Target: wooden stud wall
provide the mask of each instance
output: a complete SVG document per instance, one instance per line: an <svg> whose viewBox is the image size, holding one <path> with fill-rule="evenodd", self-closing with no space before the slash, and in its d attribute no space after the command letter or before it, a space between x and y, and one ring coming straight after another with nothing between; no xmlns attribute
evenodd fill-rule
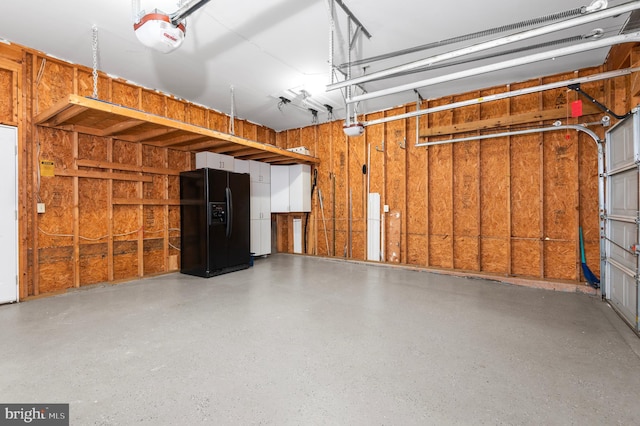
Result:
<svg viewBox="0 0 640 426"><path fill-rule="evenodd" d="M340 122L321 124L276 134L277 143L282 147L307 146L321 161L318 170L318 188L323 192L324 224L317 191L314 196L311 233L313 245L308 254L366 260L367 228L367 191L381 194L382 261L427 267L575 283L582 282L577 227L583 226L588 264L599 275L599 258L597 149L591 137L574 131L533 134L416 148L416 124L421 141L435 141L527 127L549 126L557 119L573 124L598 121L604 114L585 102L583 108L585 115L576 119L570 116L570 103L580 98L576 93L560 88L367 127L364 136L345 139ZM422 102L418 106L423 109L602 72L608 68L604 66ZM629 76L583 85L583 89L621 114L631 109L629 90L633 84ZM288 242L278 245L279 251L291 251L292 243L288 238L293 215L278 215L278 238ZM416 110L416 103L383 112L370 113L363 120L372 120ZM596 126L595 130L602 138L605 129ZM389 205L389 213L383 211L383 205ZM367 167L367 176L362 173L364 163Z"/></svg>
<svg viewBox="0 0 640 426"><path fill-rule="evenodd" d="M91 96L93 92L93 79L91 71L16 45L0 45L0 123L19 127L19 151L20 297L25 298L98 283L120 281L177 270L179 266L180 227L179 202L179 171L192 169L195 156L191 153L42 127L33 126L33 117L71 94ZM223 114L100 74L97 98L158 115L225 132L229 130L229 118ZM276 135L273 130L237 119L235 125L236 135L275 144ZM40 160L54 161L56 173L55 177L39 176ZM35 207L38 202L45 203L46 213L37 215Z"/></svg>

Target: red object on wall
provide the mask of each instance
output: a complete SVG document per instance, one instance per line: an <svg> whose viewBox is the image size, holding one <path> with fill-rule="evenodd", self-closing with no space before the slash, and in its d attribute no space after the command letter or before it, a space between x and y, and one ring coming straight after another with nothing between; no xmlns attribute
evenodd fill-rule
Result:
<svg viewBox="0 0 640 426"><path fill-rule="evenodd" d="M571 117L573 118L580 117L583 115L582 102L581 100L576 100L571 103Z"/></svg>

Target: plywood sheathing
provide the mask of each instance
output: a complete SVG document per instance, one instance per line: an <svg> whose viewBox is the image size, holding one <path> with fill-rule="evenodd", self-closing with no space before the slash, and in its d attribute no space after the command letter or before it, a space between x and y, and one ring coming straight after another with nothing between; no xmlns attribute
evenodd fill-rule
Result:
<svg viewBox="0 0 640 426"><path fill-rule="evenodd" d="M577 283L583 282L580 272L577 232L579 224L585 229L588 262L598 271L597 152L592 138L574 131L515 136L428 147L414 147L416 118L367 127L364 136L347 139L347 190L339 189L345 198L336 202L337 211L347 206L345 215L335 214L337 219L348 218L349 187L353 198L360 188L361 168L357 159L362 145L368 166L369 191L381 194L382 242L382 260L390 263L393 244L398 245L400 262L412 265L488 274ZM433 141L522 128L550 126L557 119L570 123L585 123L599 120L604 114L588 102L583 105L584 117L570 118L570 102L579 99L576 93L563 88L445 111L420 117L419 129L420 141ZM319 170L319 185L325 196L325 209L330 246L329 255L343 257L344 241L336 241L337 248L333 254L332 202L328 194L332 187L331 176L341 177L341 135L331 123L314 127L321 142L323 133L330 133L329 142L318 148L317 155L322 161ZM602 67L580 71L421 102L422 109L602 72ZM611 81L584 84L582 88L602 101L618 107L621 114L628 105L619 100L629 91L630 83L626 76ZM327 255L319 207L314 205L318 254ZM399 244L391 232L390 214L382 211L384 204L401 214ZM363 120L373 120L417 108L414 103L393 110L368 114ZM366 220L363 221L362 245L366 248ZM336 220L336 240L345 228ZM353 259L365 259L365 250L357 254L353 250ZM398 137L408 139L404 150L397 143ZM351 230L353 236L358 225L354 219ZM291 135L282 138L279 133L278 140L291 140ZM366 188L362 196L366 212ZM596 128L597 132L604 136L604 129Z"/></svg>
<svg viewBox="0 0 640 426"><path fill-rule="evenodd" d="M112 282L177 270L179 263L179 171L192 169L194 153L161 146L149 146L71 127L60 129L34 126L33 117L76 95L81 99L92 94L93 82L91 70L70 64L15 45L0 45L0 68L1 82L0 123L19 126L19 156L20 298L63 291L69 288L104 282ZM100 74L98 81L99 98L107 102L221 132L228 132L228 116ZM267 143L275 143L275 131L241 120L235 124L241 132L240 137L255 139L262 136ZM44 159L55 163L56 177L39 177L39 162ZM37 201L45 202L46 214L36 214Z"/></svg>

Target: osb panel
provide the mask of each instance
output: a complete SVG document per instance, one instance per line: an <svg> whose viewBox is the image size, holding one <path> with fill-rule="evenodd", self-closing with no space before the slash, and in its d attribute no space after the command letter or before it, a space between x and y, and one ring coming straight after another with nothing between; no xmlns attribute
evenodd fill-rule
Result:
<svg viewBox="0 0 640 426"><path fill-rule="evenodd" d="M479 227L479 203L478 194L480 165L479 162L479 141L453 144L454 166L454 234L457 236L478 236L480 232Z"/></svg>
<svg viewBox="0 0 640 426"><path fill-rule="evenodd" d="M138 276L138 257L137 253L130 254L114 255L113 263L114 273L114 279L117 280L129 279L134 278Z"/></svg>
<svg viewBox="0 0 640 426"><path fill-rule="evenodd" d="M172 169L176 169L182 171L190 169L189 164L189 160L190 154L184 152L171 149L167 149L168 161L168 167Z"/></svg>
<svg viewBox="0 0 640 426"><path fill-rule="evenodd" d="M509 214L509 163L510 155L508 138L487 139L481 142L481 231L483 236L500 236L509 237L508 227L510 219Z"/></svg>
<svg viewBox="0 0 640 426"><path fill-rule="evenodd" d="M490 238L481 238L481 270L485 272L497 273L504 274L508 273L509 263L510 260L508 256L509 245L510 243L508 239Z"/></svg>
<svg viewBox="0 0 640 426"><path fill-rule="evenodd" d="M229 132L229 117L219 112L210 110L208 116L208 124L209 128L215 130L225 132Z"/></svg>
<svg viewBox="0 0 640 426"><path fill-rule="evenodd" d="M452 109L453 114L452 123L457 124L467 123L479 120L479 105L471 105L463 107L459 108ZM480 97L480 92L476 91L453 97L453 102L459 102L468 100L472 99L476 99Z"/></svg>
<svg viewBox="0 0 640 426"><path fill-rule="evenodd" d="M278 214L276 219L277 233L277 251L286 253L289 252L289 225L290 219L288 214Z"/></svg>
<svg viewBox="0 0 640 426"><path fill-rule="evenodd" d="M453 231L452 226L453 209L452 200L452 179L451 181L453 163L452 154L452 150L453 144L447 145L438 145L429 147L429 204L430 234L440 236L451 235Z"/></svg>
<svg viewBox="0 0 640 426"><path fill-rule="evenodd" d="M186 113L187 107L185 103L181 101L171 98L166 98L166 116L172 119L185 122L186 118Z"/></svg>
<svg viewBox="0 0 640 426"><path fill-rule="evenodd" d="M538 111L540 108L540 93L531 93L533 94L521 95L510 99L510 103L511 113L514 114ZM540 81L536 79L521 83L511 84L510 91L515 91L526 88L533 87L540 85Z"/></svg>
<svg viewBox="0 0 640 426"><path fill-rule="evenodd" d="M73 261L71 260L64 262L42 263L39 266L39 289L40 293L46 293L58 291L74 287Z"/></svg>
<svg viewBox="0 0 640 426"><path fill-rule="evenodd" d="M348 222L348 199L347 195L348 177L348 162L347 139L342 129L342 123L337 121L332 124L332 158L335 189L334 195L335 209L335 214L336 230L347 231Z"/></svg>
<svg viewBox="0 0 640 426"><path fill-rule="evenodd" d="M501 100L493 101L481 104L479 104L480 112L480 120L503 117L509 116L510 99L503 99ZM485 90L480 91L480 97L485 97L509 91L509 86L501 86Z"/></svg>
<svg viewBox="0 0 640 426"><path fill-rule="evenodd" d="M189 104L188 103L187 109L188 107L188 123L198 126L205 127L207 126L207 112L205 108Z"/></svg>
<svg viewBox="0 0 640 426"><path fill-rule="evenodd" d="M535 135L512 136L511 165L511 193L512 215L512 233L513 237L532 238L540 238L540 204L541 200L540 187L540 135ZM516 268L518 260L514 259L512 267ZM522 266L527 269L527 264Z"/></svg>
<svg viewBox="0 0 640 426"><path fill-rule="evenodd" d="M36 82L35 90L36 108L36 114L40 112L44 111L73 92L74 70L71 65L47 58L44 67L44 71L39 82ZM38 70L42 70L43 58L37 57L37 66Z"/></svg>
<svg viewBox="0 0 640 426"><path fill-rule="evenodd" d="M153 274L163 272L165 271L165 262L163 244L164 244L162 239L144 239L144 254L143 258L144 266L144 274Z"/></svg>
<svg viewBox="0 0 640 426"><path fill-rule="evenodd" d="M577 235L578 221L577 178L577 138L575 133L567 139L562 131L544 135L544 160L545 164L544 171L544 222L545 238L571 240Z"/></svg>
<svg viewBox="0 0 640 426"><path fill-rule="evenodd" d="M79 223L80 236L92 239L103 237L108 234L108 207L107 203L108 191L108 183L104 180L79 178L78 187Z"/></svg>
<svg viewBox="0 0 640 426"><path fill-rule="evenodd" d="M234 134L240 136L240 137L244 137L244 129L245 121L240 119L235 118L237 119L234 119ZM231 129L228 129L227 132L231 132ZM230 118L229 121L230 123Z"/></svg>
<svg viewBox="0 0 640 426"><path fill-rule="evenodd" d="M389 205L391 210L397 210L400 215L404 217L406 206L406 187L407 183L406 168L406 123L402 120L396 120L387 123L385 135L386 175L385 204ZM397 108L386 112L386 116L392 116L404 113L406 108Z"/></svg>
<svg viewBox="0 0 640 426"><path fill-rule="evenodd" d="M245 122L243 128L243 137L252 140L256 141L257 139L257 127L254 123Z"/></svg>
<svg viewBox="0 0 640 426"><path fill-rule="evenodd" d="M555 279L578 280L577 269L579 259L576 260L577 247L575 242L568 242L545 241L544 245L545 273L545 278Z"/></svg>
<svg viewBox="0 0 640 426"><path fill-rule="evenodd" d="M471 270L477 271L479 262L479 241L477 237L458 236L454 236L454 252L455 250L454 269Z"/></svg>
<svg viewBox="0 0 640 426"><path fill-rule="evenodd" d="M143 152L142 157L144 166L155 167L163 168L165 164L166 149L161 148L147 145L143 145L142 148Z"/></svg>
<svg viewBox="0 0 640 426"><path fill-rule="evenodd" d="M155 175L151 175L152 179L152 182L147 182L143 183L143 193L145 199L165 199L165 188L166 176L153 174Z"/></svg>
<svg viewBox="0 0 640 426"><path fill-rule="evenodd" d="M161 116L165 116L165 96L158 93L146 90L142 90L142 110L149 113Z"/></svg>
<svg viewBox="0 0 640 426"><path fill-rule="evenodd" d="M40 153L39 157L40 161L46 160L53 161L56 168L72 169L74 163L73 152L72 133L58 130L38 127L37 132L37 139L40 144ZM43 179L47 179L45 176Z"/></svg>
<svg viewBox="0 0 640 426"><path fill-rule="evenodd" d="M41 248L71 244L72 238L67 235L73 235L73 178L67 177L43 177L41 180L40 193L40 198L46 207L46 213L38 215L38 221L37 225L40 230L38 238L38 246Z"/></svg>
<svg viewBox="0 0 640 426"><path fill-rule="evenodd" d="M301 129L300 138L300 145L308 149L311 156L315 156L317 148L316 147L316 140L317 134L316 129L317 129L317 126L307 127Z"/></svg>
<svg viewBox="0 0 640 426"><path fill-rule="evenodd" d="M384 193L384 186L385 156L384 152L385 142L385 124L376 124L378 125L368 126L364 135L367 145L367 154L368 158L370 152L370 161L368 169L369 177L369 193L379 193L381 197L381 204L385 204ZM367 115L367 120L374 120L383 118L384 113L375 113Z"/></svg>
<svg viewBox="0 0 640 426"><path fill-rule="evenodd" d="M580 216L580 223L583 229L587 262L590 268L596 275L600 276L599 245L598 184L597 161L597 152L596 147L591 138L586 135L580 135L579 144L579 183L580 187L579 194Z"/></svg>
<svg viewBox="0 0 640 426"><path fill-rule="evenodd" d="M121 205L113 205L113 228L114 240L136 240L138 235L137 231L139 230L140 226L138 221L140 212L137 206Z"/></svg>
<svg viewBox="0 0 640 426"><path fill-rule="evenodd" d="M13 71L2 69L0 69L0 122L4 122L8 123L14 121L14 100L17 95L14 90L14 82L13 78L14 74Z"/></svg>
<svg viewBox="0 0 640 426"><path fill-rule="evenodd" d="M401 221L402 215L400 210L393 210L385 215L386 217L385 223L387 228L386 239L385 237L386 247L386 260L393 263L399 263L402 261L401 256Z"/></svg>
<svg viewBox="0 0 640 426"><path fill-rule="evenodd" d="M164 228L165 210L164 206L144 206L143 208L144 228L145 238L163 238Z"/></svg>
<svg viewBox="0 0 640 426"><path fill-rule="evenodd" d="M429 266L448 268L453 268L453 260L451 255L452 239L452 235L434 235L429 238Z"/></svg>
<svg viewBox="0 0 640 426"><path fill-rule="evenodd" d="M81 244L79 249L80 261L80 281L81 285L89 285L108 281L108 261L107 257L108 253L106 243Z"/></svg>
<svg viewBox="0 0 640 426"><path fill-rule="evenodd" d="M107 155L108 139L84 134L78 134L78 159L86 159L102 161L107 161Z"/></svg>
<svg viewBox="0 0 640 426"><path fill-rule="evenodd" d="M426 252L426 245L427 239L424 234L418 234L408 233L407 236L408 241L407 242L408 250L407 259L406 263L416 265L427 265Z"/></svg>
<svg viewBox="0 0 640 426"><path fill-rule="evenodd" d="M258 126L257 129L256 141L258 141L264 143L274 144L275 140L275 132L263 126ZM310 129L315 129L315 127L311 128L307 128ZM311 147L308 148L311 149Z"/></svg>
<svg viewBox="0 0 640 426"><path fill-rule="evenodd" d="M442 126L447 126L453 124L453 118L454 110L446 110L444 111L438 112L427 115L428 119L428 125L430 128ZM447 97L429 101L428 106L430 108L443 105L447 105L453 103L453 97Z"/></svg>
<svg viewBox="0 0 640 426"><path fill-rule="evenodd" d="M512 260L511 265L512 273L516 275L535 277L540 277L541 245L539 241L513 239L511 245Z"/></svg>
<svg viewBox="0 0 640 426"><path fill-rule="evenodd" d="M287 135L287 148L293 148L301 146L301 130L299 129L293 129L286 131Z"/></svg>
<svg viewBox="0 0 640 426"><path fill-rule="evenodd" d="M367 237L366 232L360 231L352 231L352 236L351 257L354 259L362 260L366 259L367 241Z"/></svg>
<svg viewBox="0 0 640 426"><path fill-rule="evenodd" d="M136 109L140 109L140 94L141 90L134 86L118 81L112 81L112 102L120 105Z"/></svg>
<svg viewBox="0 0 640 426"><path fill-rule="evenodd" d="M357 259L365 259L366 237L362 243L363 247L359 246L360 243L355 243L353 232L357 230L366 233L366 203L366 174L363 174L363 167L366 163L365 144L365 138L362 137L358 138L352 138L348 140L349 176L348 189L350 198L348 200L351 206L350 213L352 221L352 239L351 244L353 257ZM358 254L356 256L356 249Z"/></svg>
<svg viewBox="0 0 640 426"><path fill-rule="evenodd" d="M94 82L92 73L87 71L78 70L78 83L77 81L78 90L77 94L80 96L91 97L93 96ZM97 89L98 87L98 99L110 101L109 88L111 79L103 76L99 75Z"/></svg>
<svg viewBox="0 0 640 426"><path fill-rule="evenodd" d="M330 178L331 168L331 126L329 123L318 126L318 131L317 156L321 158L321 162L318 166L317 192L318 198L317 211L313 211L316 219L316 229L318 229L318 240L316 244L318 248L318 254L327 255L326 245L324 231L328 219L331 224L332 207L331 200L332 187ZM330 247L332 247L333 242L332 235L328 235ZM320 209L320 193L322 197L323 212ZM321 221L323 213L325 220L324 223Z"/></svg>
<svg viewBox="0 0 640 426"><path fill-rule="evenodd" d="M113 144L113 162L124 164L133 165L137 165L138 147L139 146L137 143L121 141L122 140L115 140Z"/></svg>
<svg viewBox="0 0 640 426"><path fill-rule="evenodd" d="M346 231L336 230L336 238L335 251L334 256L345 258L349 257L348 256L347 233Z"/></svg>
<svg viewBox="0 0 640 426"><path fill-rule="evenodd" d="M280 148L285 149L287 148L287 132L285 131L283 132L278 132L276 135L276 146Z"/></svg>
<svg viewBox="0 0 640 426"><path fill-rule="evenodd" d="M407 197L406 232L419 235L425 235L427 231L427 178L428 174L427 159L428 148L424 147L414 147L415 134L408 136L407 151ZM412 247L413 239L407 238L408 252L408 263L414 263L412 253L419 251L424 251L424 247L420 248L416 248ZM426 262L426 258L422 255L417 262L419 264ZM415 123L408 124L408 128L414 129Z"/></svg>

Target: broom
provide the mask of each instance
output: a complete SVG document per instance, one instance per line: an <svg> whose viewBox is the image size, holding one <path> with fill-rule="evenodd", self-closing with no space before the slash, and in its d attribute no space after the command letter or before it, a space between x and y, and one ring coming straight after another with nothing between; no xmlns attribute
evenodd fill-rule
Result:
<svg viewBox="0 0 640 426"><path fill-rule="evenodd" d="M596 289L600 287L600 281L590 269L587 265L585 255L583 238L582 227L579 227L580 248L581 252L581 260L583 273L587 281L590 285Z"/></svg>

